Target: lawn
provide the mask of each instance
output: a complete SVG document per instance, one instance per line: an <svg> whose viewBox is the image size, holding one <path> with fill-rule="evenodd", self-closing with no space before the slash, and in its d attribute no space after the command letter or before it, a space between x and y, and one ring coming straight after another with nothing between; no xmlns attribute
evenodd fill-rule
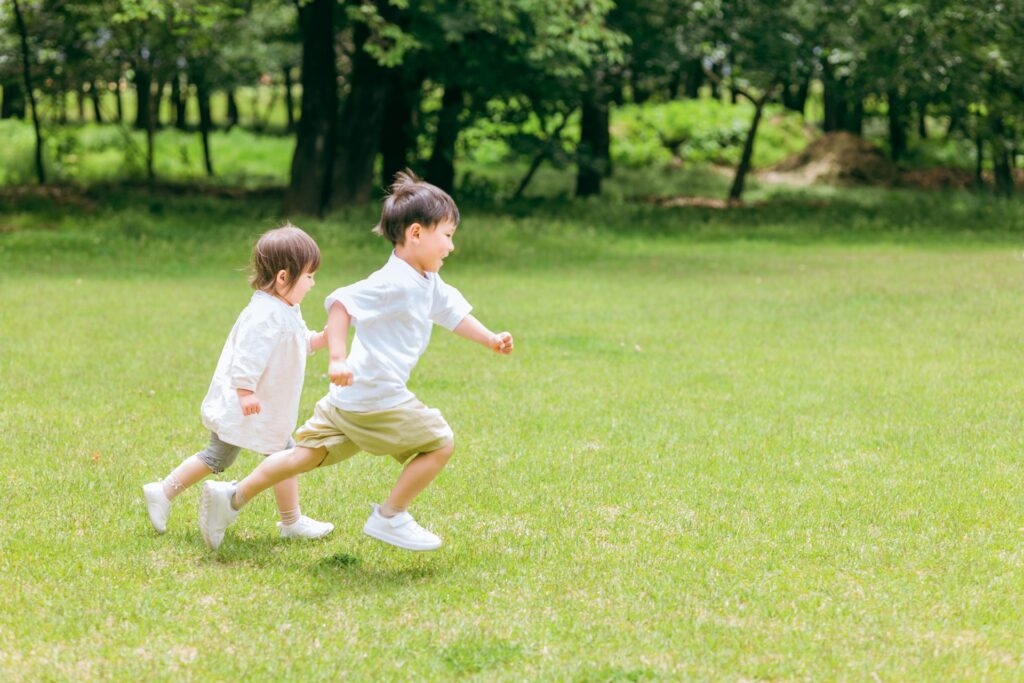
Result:
<svg viewBox="0 0 1024 683"><path fill-rule="evenodd" d="M242 272L252 237L281 220L274 197L238 201L125 192L48 197L8 196L0 206L0 451L5 467L0 483L0 678L7 680L187 679L318 680L850 680L1020 680L1024 673L1023 375L1020 371L1024 205L972 196L816 190L812 196L760 194L766 205L740 209L664 209L618 200L578 202L538 199L501 206L468 204L443 276L465 294L484 323L516 334L516 353L505 359L438 329L410 384L421 399L442 409L457 434L452 464L414 505L418 520L447 541L436 554L409 554L363 536L360 524L397 475L397 465L366 455L302 478L302 511L338 526L326 541L302 544L277 539L272 495L252 502L216 553L205 550L196 527L198 488L177 499L166 536L153 533L139 491L206 442L197 413L225 336L249 296ZM312 328L324 324L323 296L379 267L388 251L370 232L374 212L362 209L299 223L320 241L325 261L303 311ZM309 363L301 415L326 391L326 355ZM240 477L258 462L247 452L224 477Z"/></svg>

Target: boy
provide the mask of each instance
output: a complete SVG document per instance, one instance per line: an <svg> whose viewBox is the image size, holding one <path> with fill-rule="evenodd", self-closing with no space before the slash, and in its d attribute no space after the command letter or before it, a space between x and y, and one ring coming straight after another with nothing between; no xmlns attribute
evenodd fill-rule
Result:
<svg viewBox="0 0 1024 683"><path fill-rule="evenodd" d="M454 446L453 433L439 411L421 404L405 385L418 359L427 348L433 323L506 355L513 351L513 337L507 332L493 333L470 315L471 307L456 289L444 283L438 274L444 259L454 250L453 235L460 219L458 208L448 194L408 173L398 173L374 231L390 240L395 249L385 266L363 281L337 290L326 298L330 391L315 407L314 415L295 433L297 446L269 457L239 483L207 482L204 487L199 522L205 543L214 550L222 543L224 531L249 499L278 482L320 466L335 464L361 451L390 455L405 466L386 501L374 508L363 529L368 535L401 548L412 550L434 550L441 546L440 538L418 525L406 509L446 465ZM350 355L345 352L350 324L357 328Z"/></svg>

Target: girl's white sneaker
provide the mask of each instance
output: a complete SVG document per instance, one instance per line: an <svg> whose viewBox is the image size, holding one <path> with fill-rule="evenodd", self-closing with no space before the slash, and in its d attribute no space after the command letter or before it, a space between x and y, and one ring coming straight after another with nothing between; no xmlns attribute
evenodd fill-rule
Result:
<svg viewBox="0 0 1024 683"><path fill-rule="evenodd" d="M374 503L372 512L364 526L363 531L368 535L389 544L405 549L415 551L424 551L435 550L442 545L441 539L434 534L418 525L410 514L406 510L390 518L382 516L379 512L379 506Z"/></svg>
<svg viewBox="0 0 1024 683"><path fill-rule="evenodd" d="M171 501L164 495L162 482L151 482L142 487L146 504L148 516L155 530L161 534L165 533L171 505Z"/></svg>
<svg viewBox="0 0 1024 683"><path fill-rule="evenodd" d="M294 523L290 525L286 525L281 522L277 522L281 538L287 538L320 539L333 531L334 527L333 523L317 521L305 515L301 515L299 519Z"/></svg>

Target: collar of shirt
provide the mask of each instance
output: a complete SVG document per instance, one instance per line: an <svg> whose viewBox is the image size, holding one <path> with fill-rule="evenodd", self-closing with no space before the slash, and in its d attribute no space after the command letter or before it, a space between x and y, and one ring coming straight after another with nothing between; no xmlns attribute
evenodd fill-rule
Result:
<svg viewBox="0 0 1024 683"><path fill-rule="evenodd" d="M403 273L418 283L420 287L427 289L431 284L431 277L432 273L427 273L425 276L420 274L415 268L399 256L393 250L387 265L397 273Z"/></svg>

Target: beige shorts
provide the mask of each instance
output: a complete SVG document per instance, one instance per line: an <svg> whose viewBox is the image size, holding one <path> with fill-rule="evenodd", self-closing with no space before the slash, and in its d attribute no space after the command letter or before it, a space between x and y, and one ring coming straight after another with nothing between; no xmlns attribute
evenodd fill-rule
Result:
<svg viewBox="0 0 1024 683"><path fill-rule="evenodd" d="M325 397L316 404L313 416L296 431L294 438L298 446L313 449L323 447L327 448L327 455L319 466L333 465L362 451L377 455L389 455L402 464L415 455L439 449L453 441L453 432L439 411L428 407L414 398L390 409L368 412L351 412L336 407Z"/></svg>

